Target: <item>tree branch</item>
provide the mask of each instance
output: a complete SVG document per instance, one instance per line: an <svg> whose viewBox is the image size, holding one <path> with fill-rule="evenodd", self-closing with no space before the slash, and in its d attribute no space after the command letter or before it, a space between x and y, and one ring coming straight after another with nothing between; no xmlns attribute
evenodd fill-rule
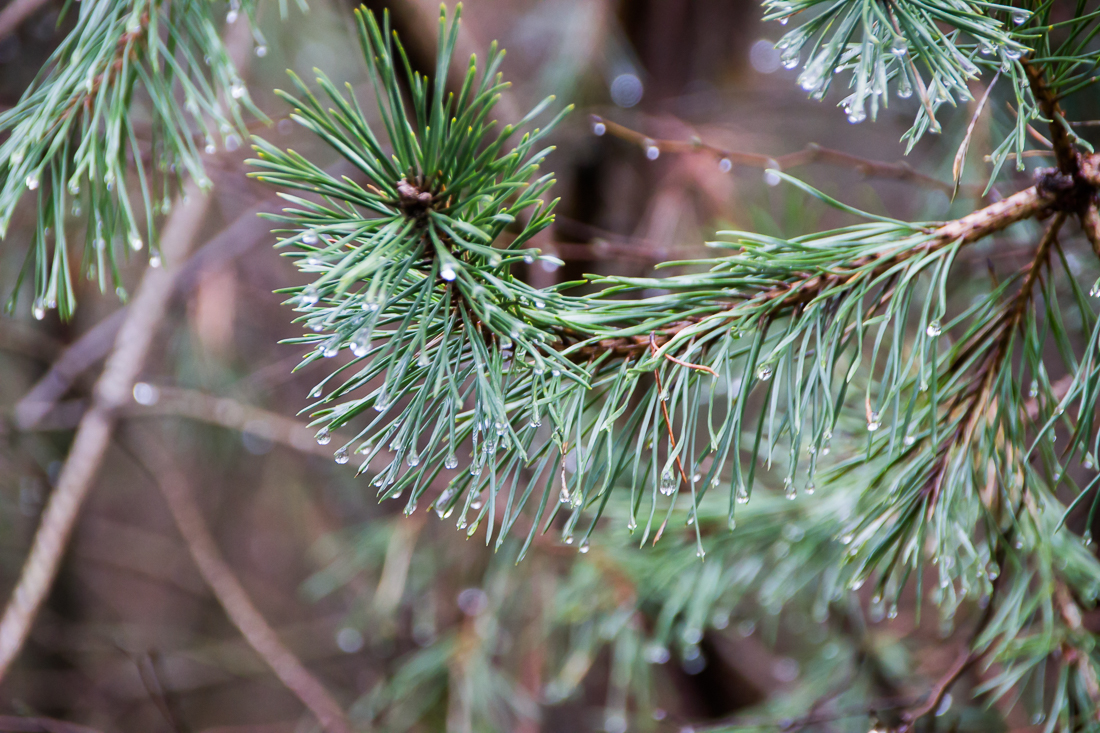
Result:
<svg viewBox="0 0 1100 733"><path fill-rule="evenodd" d="M1079 173L1078 155L1075 149L1071 135L1064 121L1064 117L1056 96L1046 83L1041 69L1032 64L1026 56L1020 60L1029 81L1033 93L1044 117L1050 121L1049 126L1051 137L1050 141L1057 158L1059 170L1063 173L1076 177Z"/></svg>
<svg viewBox="0 0 1100 733"><path fill-rule="evenodd" d="M602 125L604 130L616 137L646 148L652 147L663 153L708 153L720 161L724 159L733 164L765 170L788 170L810 164L821 163L855 170L866 176L910 182L924 187L942 191L950 195L955 191L952 185L916 171L906 163L885 163L864 158L811 143L802 150L776 157L759 154L734 151L707 143L697 138L691 141L655 139L622 125L592 114L591 119L593 126Z"/></svg>
<svg viewBox="0 0 1100 733"><path fill-rule="evenodd" d="M129 401L134 382L141 369L168 304L178 270L170 266L180 261L191 247L203 222L210 198L191 181L184 186L184 194L166 223L162 234L162 249L166 262L164 268L147 268L132 303L119 329L114 348L95 387L91 406L80 422L68 456L44 511L22 574L0 621L0 680L4 677L26 638L38 609L49 591L80 509L101 463L116 422L116 411Z"/></svg>
<svg viewBox="0 0 1100 733"><path fill-rule="evenodd" d="M272 670L283 685L295 695L318 720L327 733L351 733L351 727L341 707L322 684L282 642L254 605L240 582L222 556L201 514L187 480L161 446L149 438L138 438L141 456L151 464L151 475L163 495L175 522L200 573L231 621L248 643Z"/></svg>

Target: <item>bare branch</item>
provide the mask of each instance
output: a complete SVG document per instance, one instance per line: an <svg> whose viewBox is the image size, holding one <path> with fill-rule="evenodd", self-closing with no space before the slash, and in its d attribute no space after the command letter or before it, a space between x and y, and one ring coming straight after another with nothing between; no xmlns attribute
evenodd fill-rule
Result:
<svg viewBox="0 0 1100 733"><path fill-rule="evenodd" d="M293 693L317 718L327 733L351 733L351 727L341 707L322 684L282 642L254 605L238 579L222 556L198 508L189 483L161 446L146 437L141 442L141 455L151 463L151 473L166 501L178 529L199 571L230 619L248 643L272 670L285 687Z"/></svg>
<svg viewBox="0 0 1100 733"><path fill-rule="evenodd" d="M162 250L167 263L165 267L147 269L119 330L114 349L95 387L92 405L82 419L55 488L48 501L21 576L0 622L0 680L4 677L28 634L38 609L50 588L80 508L92 484L110 440L116 420L116 410L128 402L133 385L143 365L155 334L166 310L178 271L171 266L183 259L197 235L209 203L209 198L190 180L185 187L185 193L166 223L162 234Z"/></svg>

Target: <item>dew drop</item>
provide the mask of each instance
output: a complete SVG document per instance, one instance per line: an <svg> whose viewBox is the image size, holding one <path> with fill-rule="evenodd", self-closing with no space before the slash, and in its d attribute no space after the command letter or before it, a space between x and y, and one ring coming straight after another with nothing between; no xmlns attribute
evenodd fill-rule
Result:
<svg viewBox="0 0 1100 733"><path fill-rule="evenodd" d="M440 277L446 281L455 281L456 276L455 270L449 265L444 265L440 272Z"/></svg>
<svg viewBox="0 0 1100 733"><path fill-rule="evenodd" d="M890 48L890 52L895 56L899 58L905 56L908 52L908 44L905 38L900 36L896 36Z"/></svg>
<svg viewBox="0 0 1100 733"><path fill-rule="evenodd" d="M732 164L729 158L723 157L719 162L719 169L722 173L726 173L730 172L732 168Z"/></svg>
<svg viewBox="0 0 1100 733"><path fill-rule="evenodd" d="M310 285L303 289L299 296L299 303L303 306L311 306L317 303L319 299L319 295L316 286Z"/></svg>
<svg viewBox="0 0 1100 733"><path fill-rule="evenodd" d="M757 378L762 381L766 381L770 379L772 375L772 367L768 364L761 364L757 369L756 374Z"/></svg>
<svg viewBox="0 0 1100 733"><path fill-rule="evenodd" d="M662 474L659 489L662 495L669 496L675 492L676 484L672 472L669 470L665 470Z"/></svg>
<svg viewBox="0 0 1100 733"><path fill-rule="evenodd" d="M135 233L131 233L129 237L129 243L132 250L137 251L141 250L143 247L143 242L142 238Z"/></svg>
<svg viewBox="0 0 1100 733"><path fill-rule="evenodd" d="M737 489L735 495L735 499L738 504L745 504L749 502L749 497L747 489L744 484L740 484Z"/></svg>
<svg viewBox="0 0 1100 733"><path fill-rule="evenodd" d="M578 548L578 552L582 554L587 554L590 549L589 541L587 539L583 539Z"/></svg>
<svg viewBox="0 0 1100 733"><path fill-rule="evenodd" d="M418 455L415 451L411 451L406 458L406 462L409 468L413 468L417 467L420 463L420 459Z"/></svg>
<svg viewBox="0 0 1100 733"><path fill-rule="evenodd" d="M1023 10L1018 9L1013 11L1011 18L1014 25L1018 26L1024 24L1030 17L1030 13Z"/></svg>
<svg viewBox="0 0 1100 733"><path fill-rule="evenodd" d="M301 239L302 243L308 245L312 245L318 243L318 236L316 232L312 230L308 230L303 233Z"/></svg>
<svg viewBox="0 0 1100 733"><path fill-rule="evenodd" d="M36 320L43 320L46 314L45 303L42 298L37 298L34 303L33 308L33 315Z"/></svg>
<svg viewBox="0 0 1100 733"><path fill-rule="evenodd" d="M592 131L594 135L599 136L603 136L606 132L607 129L605 124L601 121L595 121L592 126Z"/></svg>
<svg viewBox="0 0 1100 733"><path fill-rule="evenodd" d="M874 432L880 429L881 423L877 412L872 412L868 420L867 427L868 432Z"/></svg>
<svg viewBox="0 0 1100 733"><path fill-rule="evenodd" d="M37 189L39 186L39 179L37 174L34 173L27 176L25 182L28 189L33 190Z"/></svg>
<svg viewBox="0 0 1100 733"><path fill-rule="evenodd" d="M645 152L646 156L648 160L653 161L657 160L660 155L660 149L654 144L651 142L646 145Z"/></svg>
<svg viewBox="0 0 1100 733"><path fill-rule="evenodd" d="M258 45L255 50L255 54L257 57L262 58L266 56L268 52L268 47L265 45Z"/></svg>
<svg viewBox="0 0 1100 733"><path fill-rule="evenodd" d="M933 320L927 325L926 332L927 336L931 338L937 338L941 333L943 329L939 320Z"/></svg>
<svg viewBox="0 0 1100 733"><path fill-rule="evenodd" d="M447 457L444 462L444 467L449 470L454 470L458 465L458 460L455 454L451 453Z"/></svg>
<svg viewBox="0 0 1100 733"><path fill-rule="evenodd" d="M357 333L350 343L350 350L355 357L360 358L366 356L370 349L370 336L366 333L365 329Z"/></svg>
<svg viewBox="0 0 1100 733"><path fill-rule="evenodd" d="M1029 397L1033 398L1037 397L1039 390L1039 386L1037 380L1032 380L1029 387Z"/></svg>
<svg viewBox="0 0 1100 733"><path fill-rule="evenodd" d="M324 428L316 434L316 441L318 444L323 446L329 444L331 441L331 436L330 432L328 428Z"/></svg>
<svg viewBox="0 0 1100 733"><path fill-rule="evenodd" d="M346 464L349 460L349 456L348 452L346 448L342 448L334 454L334 459L336 463L341 465Z"/></svg>
<svg viewBox="0 0 1100 733"><path fill-rule="evenodd" d="M161 256L159 252L154 252L150 254L149 263L150 267L155 268L159 268L162 264L162 260Z"/></svg>

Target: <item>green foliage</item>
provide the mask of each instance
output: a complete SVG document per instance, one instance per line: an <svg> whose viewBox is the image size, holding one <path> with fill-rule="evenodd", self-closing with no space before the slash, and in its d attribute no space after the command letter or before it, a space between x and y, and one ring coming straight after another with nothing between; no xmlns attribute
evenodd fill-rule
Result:
<svg viewBox="0 0 1100 733"><path fill-rule="evenodd" d="M36 318L55 306L64 319L72 315L75 305L72 277L84 270L103 287L119 286L118 263L130 251L142 250L148 237L151 264L158 264L156 219L167 210L183 176L191 176L204 187L210 185L203 169L202 152L213 153L218 136L229 149L238 146L244 126L242 109L264 117L254 106L221 40L222 18L232 23L241 13L254 14L254 2L233 0L227 12L207 1L162 2L131 0L124 2L71 2L65 12L77 14L76 23L19 103L0 116L0 132L9 134L0 149L0 235L5 233L25 194L35 199L36 224L23 273L33 272ZM74 226L83 226L83 236L72 237ZM7 306L14 309L14 294Z"/></svg>
<svg viewBox="0 0 1100 733"><path fill-rule="evenodd" d="M875 0L828 2L821 0L766 0L767 18L801 23L778 42L785 68L797 67L805 51L806 64L797 81L815 99L823 99L837 76L848 75L851 93L839 102L852 124L875 118L881 108L888 107L891 88L902 101L915 95L920 102L914 123L904 137L910 150L926 132L941 132L936 110L972 99L969 82L993 71L1009 85L1016 114L994 154L993 178L1010 154L1015 154L1018 168L1023 171L1023 153L1028 144L1027 125L1043 118L1021 60L1047 68L1047 84L1056 94L1069 95L1092 85L1100 53L1092 44L1098 17L1095 12L1085 12L1086 2L1077 2L1074 14L1068 15L1064 4L1048 2L1013 5L983 2L879 2Z"/></svg>
<svg viewBox="0 0 1100 733"><path fill-rule="evenodd" d="M296 78L295 117L355 165L370 184L334 178L300 156L257 140L259 178L316 197L287 196L280 243L314 282L287 292L312 334L296 341L311 347L304 363L350 351L352 358L315 387L312 409L323 445L339 429L355 425L357 433L334 450L338 464L358 454L381 498L401 498L408 514L429 500L437 514L502 549L513 530L524 536L518 558L551 526L585 554L595 537L617 546L616 528L663 549L618 560L636 582L635 606L563 604L556 620L575 639L554 694L567 695L604 643L613 646L618 694L609 714L622 715L629 690L644 696L643 660L679 643L688 660L704 628L747 598L772 615L798 608L821 621L868 581L874 585L874 611L888 616L908 584L936 603L947 626L967 603L987 609L971 649L998 670L986 680L990 693L1038 689L1041 711L1046 661L1060 648L1082 649L1077 666L1063 667L1050 725L1084 720L1097 674L1091 635L1071 619L1100 596L1100 565L1081 539L1060 528L1070 510L1059 496L1095 505L1097 478L1082 488L1067 478L1070 461L1095 468L1100 439L1093 423L1100 329L1058 236L1075 205L1042 185L950 224L900 221L855 210L788 176L774 174L855 223L794 238L722 231L714 260L669 263L685 273L665 278L593 277L596 293L533 289L511 272L541 255L523 246L550 221L549 176L536 177L543 128L506 143L534 114L494 135L489 113L501 89L494 46L480 80L473 60L458 92L444 89L457 26L442 14L434 85L412 70L399 42L369 13L359 15L360 38L376 91L384 143L356 101L322 76L318 82L333 106L329 110ZM965 84L986 69L1009 81L1019 115L993 157L995 172L1012 152L1022 161L1029 121L1061 114L1054 99L1084 88L1095 62L1091 13L1054 23L1049 4L1024 10L991 4L807 2L770 3L770 18L810 18L780 42L789 67L804 45L810 48L801 86L823 97L834 75L851 70L855 93L845 101L853 122L885 103L888 81L916 86L922 103L908 143L937 128L935 108L970 97ZM950 291L959 253L999 230L1055 210L1027 268L988 287L961 309ZM762 478L791 500L820 488L813 525L770 491L747 506ZM575 577L577 593L591 602L606 576ZM657 626L648 634L623 620L644 607ZM1062 119L1059 161L1076 139ZM420 676L431 664L426 651L409 668ZM437 497L424 495L443 476L448 485Z"/></svg>

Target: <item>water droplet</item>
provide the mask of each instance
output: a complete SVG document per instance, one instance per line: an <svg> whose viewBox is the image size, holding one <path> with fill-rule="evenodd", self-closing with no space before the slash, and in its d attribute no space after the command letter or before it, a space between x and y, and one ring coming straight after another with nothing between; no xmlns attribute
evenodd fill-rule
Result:
<svg viewBox="0 0 1100 733"><path fill-rule="evenodd" d="M319 299L319 295L316 287L312 285L309 285L302 290L299 296L299 303L303 306L311 306L317 303Z"/></svg>
<svg viewBox="0 0 1100 733"><path fill-rule="evenodd" d="M769 161L763 174L764 181L767 186L774 187L778 185L783 181L779 173L779 164L775 161ZM736 338L740 338L740 332L734 337Z"/></svg>
<svg viewBox="0 0 1100 733"><path fill-rule="evenodd" d="M370 335L365 328L355 335L350 344L350 350L355 357L360 358L366 356L370 349L371 343Z"/></svg>
<svg viewBox="0 0 1100 733"><path fill-rule="evenodd" d="M911 435L906 435L903 439L903 444L908 447L913 445L916 441L915 436Z"/></svg>
<svg viewBox="0 0 1100 733"><path fill-rule="evenodd" d="M659 490L665 496L671 496L675 491L677 487L677 483L674 478L672 471L667 469L662 473Z"/></svg>
<svg viewBox="0 0 1100 733"><path fill-rule="evenodd" d="M418 455L415 450L409 453L406 459L407 467L413 468L417 467L420 463L420 459Z"/></svg>
<svg viewBox="0 0 1100 733"><path fill-rule="evenodd" d="M901 36L896 36L890 48L890 52L895 56L900 58L908 53L908 44L906 39Z"/></svg>
<svg viewBox="0 0 1100 733"><path fill-rule="evenodd" d="M68 190L71 195L77 195L80 191L80 187L78 182L74 179L68 183Z"/></svg>
<svg viewBox="0 0 1100 733"><path fill-rule="evenodd" d="M881 427L881 423L877 412L872 412L868 420L867 427L868 432L875 432Z"/></svg>
<svg viewBox="0 0 1100 733"><path fill-rule="evenodd" d="M735 493L735 499L738 504L744 504L748 503L749 499L748 491L744 484L740 484Z"/></svg>
<svg viewBox="0 0 1100 733"><path fill-rule="evenodd" d="M1033 398L1037 397L1039 390L1039 386L1037 380L1032 380L1029 387L1029 397Z"/></svg>
<svg viewBox="0 0 1100 733"><path fill-rule="evenodd" d="M25 183L28 189L33 190L37 189L39 186L39 179L37 173L32 173L26 177Z"/></svg>
<svg viewBox="0 0 1100 733"><path fill-rule="evenodd" d="M800 47L792 46L783 50L780 57L781 66L786 69L792 69L798 66L800 59Z"/></svg>
<svg viewBox="0 0 1100 733"><path fill-rule="evenodd" d="M141 250L143 247L143 242L142 238L135 233L131 233L129 236L129 244L132 250L137 251Z"/></svg>
<svg viewBox="0 0 1100 733"><path fill-rule="evenodd" d="M1013 24L1018 26L1024 24L1030 17L1030 13L1020 9L1015 9L1012 13L1011 17Z"/></svg>
<svg viewBox="0 0 1100 733"><path fill-rule="evenodd" d="M239 16L239 11L236 9L231 9L227 12L226 19L226 23L231 24L235 23Z"/></svg>
<svg viewBox="0 0 1100 733"><path fill-rule="evenodd" d="M664 402L669 401L670 395L667 389L662 389L660 393L659 392L659 397L660 401Z"/></svg>
<svg viewBox="0 0 1100 733"><path fill-rule="evenodd" d="M1005 47L1002 52L1005 58L1012 61L1017 60L1023 55L1023 50L1017 47Z"/></svg>
<svg viewBox="0 0 1100 733"><path fill-rule="evenodd" d="M331 435L328 427L324 428L316 434L316 441L318 444L323 446L329 444L331 440Z"/></svg>
<svg viewBox="0 0 1100 733"><path fill-rule="evenodd" d="M991 581L996 580L1000 574L1000 569L996 562L992 561L987 563L985 570L987 578Z"/></svg>
<svg viewBox="0 0 1100 733"><path fill-rule="evenodd" d="M268 47L265 45L258 45L255 50L255 56L262 58L266 56L268 52Z"/></svg>
<svg viewBox="0 0 1100 733"><path fill-rule="evenodd" d="M316 232L312 230L306 230L302 235L301 239L302 243L308 245L312 245L318 243L318 236Z"/></svg>
<svg viewBox="0 0 1100 733"><path fill-rule="evenodd" d="M238 135L234 134L229 134L224 141L225 149L230 152L236 151L240 147L241 141Z"/></svg>
<svg viewBox="0 0 1100 733"><path fill-rule="evenodd" d="M863 99L859 98L849 107L847 114L847 118L850 124L858 124L864 121L867 117L864 105Z"/></svg>
<svg viewBox="0 0 1100 733"><path fill-rule="evenodd" d="M766 381L770 379L772 375L772 367L768 364L762 364L757 368L756 375L760 381Z"/></svg>
<svg viewBox="0 0 1100 733"><path fill-rule="evenodd" d="M582 554L586 554L590 551L590 547L588 539L583 539L578 547L578 551Z"/></svg>
<svg viewBox="0 0 1100 733"><path fill-rule="evenodd" d="M654 144L650 143L646 145L645 151L647 159L652 161L657 160L660 155L660 149Z"/></svg>
<svg viewBox="0 0 1100 733"><path fill-rule="evenodd" d="M793 476L788 476L784 479L785 493L786 500L795 500L797 497L797 490L793 483Z"/></svg>
<svg viewBox="0 0 1100 733"><path fill-rule="evenodd" d="M231 96L235 99L240 99L244 97L246 93L246 89L243 83L237 82L231 85Z"/></svg>
<svg viewBox="0 0 1100 733"><path fill-rule="evenodd" d="M160 252L151 252L149 259L149 263L150 267L155 268L161 267L162 263L162 258Z"/></svg>
<svg viewBox="0 0 1100 733"><path fill-rule="evenodd" d="M43 320L46 314L45 303L42 298L37 298L34 303L33 308L33 315L36 320Z"/></svg>
<svg viewBox="0 0 1100 733"><path fill-rule="evenodd" d="M455 454L451 453L447 457L444 462L444 467L449 470L454 470L458 465L458 460Z"/></svg>
<svg viewBox="0 0 1100 733"><path fill-rule="evenodd" d="M349 456L348 452L346 448L342 448L334 454L334 459L336 463L341 465L346 464L349 460Z"/></svg>
<svg viewBox="0 0 1100 733"><path fill-rule="evenodd" d="M670 652L666 646L655 643L648 646L645 651L645 655L646 661L652 664L665 664L670 658Z"/></svg>
<svg viewBox="0 0 1100 733"><path fill-rule="evenodd" d="M601 121L597 121L593 123L592 128L593 134L597 136L603 136L606 132L607 129L605 124Z"/></svg>
<svg viewBox="0 0 1100 733"><path fill-rule="evenodd" d="M798 84L805 92L815 92L822 88L825 78L826 53L818 56L809 62L798 78Z"/></svg>
<svg viewBox="0 0 1100 733"><path fill-rule="evenodd" d="M456 273L452 266L448 265L444 265L440 272L440 277L446 281L453 281L456 277Z"/></svg>
<svg viewBox="0 0 1100 733"><path fill-rule="evenodd" d="M897 97L900 99L907 99L911 97L913 93L913 88L907 73L902 69L899 73L899 80L896 92Z"/></svg>
<svg viewBox="0 0 1100 733"><path fill-rule="evenodd" d="M726 173L730 172L732 168L732 164L729 158L723 157L719 162L719 169L722 173Z"/></svg>
<svg viewBox="0 0 1100 733"><path fill-rule="evenodd" d="M213 155L216 151L216 147L212 140L207 140L207 141L204 147L204 152L209 155Z"/></svg>
<svg viewBox="0 0 1100 733"><path fill-rule="evenodd" d="M334 358L339 352L341 347L340 338L338 335L332 338L323 344L321 353L324 358Z"/></svg>
<svg viewBox="0 0 1100 733"><path fill-rule="evenodd" d="M943 329L939 320L933 320L927 325L926 332L927 336L931 338L937 338L941 333Z"/></svg>

